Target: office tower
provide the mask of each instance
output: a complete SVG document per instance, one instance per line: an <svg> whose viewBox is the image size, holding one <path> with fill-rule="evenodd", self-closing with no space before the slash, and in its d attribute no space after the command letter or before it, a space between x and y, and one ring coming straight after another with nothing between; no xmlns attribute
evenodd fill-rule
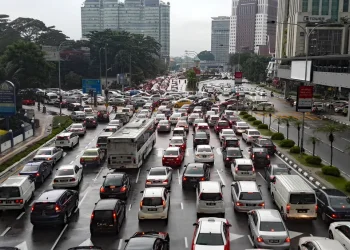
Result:
<svg viewBox="0 0 350 250"><path fill-rule="evenodd" d="M229 43L230 21L230 17L220 16L218 17L214 17L212 18L211 39L211 52L215 57L215 62L226 65L228 63L229 59Z"/></svg>

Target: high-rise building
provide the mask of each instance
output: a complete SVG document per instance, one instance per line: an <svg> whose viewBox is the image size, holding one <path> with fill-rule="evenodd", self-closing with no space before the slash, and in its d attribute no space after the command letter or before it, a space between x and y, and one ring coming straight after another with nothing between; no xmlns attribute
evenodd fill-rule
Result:
<svg viewBox="0 0 350 250"><path fill-rule="evenodd" d="M276 0L232 0L232 13L230 25L230 30L229 53L235 53L244 50L253 51L257 53L259 52L259 47L264 46L268 48L267 53L273 53L275 49L275 40L276 26L267 22L275 19L276 21L278 1Z"/></svg>
<svg viewBox="0 0 350 250"><path fill-rule="evenodd" d="M84 4L81 8L82 31L83 39L90 31L101 31L106 29L117 30L124 30L132 33L141 34L152 37L161 44L161 56L166 59L168 59L170 54L170 4L162 2L159 0L125 0L124 4L117 0L85 0Z"/></svg>
<svg viewBox="0 0 350 250"><path fill-rule="evenodd" d="M229 43L230 21L230 17L220 16L218 17L214 17L212 18L211 39L211 52L215 57L215 62L225 65L229 62Z"/></svg>

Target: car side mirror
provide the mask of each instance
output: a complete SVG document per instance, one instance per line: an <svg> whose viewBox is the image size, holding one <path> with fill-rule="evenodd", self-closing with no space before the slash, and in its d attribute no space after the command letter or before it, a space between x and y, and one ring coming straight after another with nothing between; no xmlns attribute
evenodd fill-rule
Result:
<svg viewBox="0 0 350 250"><path fill-rule="evenodd" d="M308 247L307 243L303 243L302 245L301 243L301 246L306 247Z"/></svg>
<svg viewBox="0 0 350 250"><path fill-rule="evenodd" d="M225 225L228 227L232 227L232 225L228 223L228 224Z"/></svg>
<svg viewBox="0 0 350 250"><path fill-rule="evenodd" d="M340 226L338 226L336 227L334 228L338 230L340 229Z"/></svg>
<svg viewBox="0 0 350 250"><path fill-rule="evenodd" d="M106 178L106 176L103 176L103 178Z"/></svg>
<svg viewBox="0 0 350 250"><path fill-rule="evenodd" d="M141 194L145 193L143 192L145 191L140 191Z"/></svg>
<svg viewBox="0 0 350 250"><path fill-rule="evenodd" d="M150 171L150 169L145 170L148 171Z"/></svg>
<svg viewBox="0 0 350 250"><path fill-rule="evenodd" d="M125 243L128 243L129 241L129 239L127 239L126 238Z"/></svg>
<svg viewBox="0 0 350 250"><path fill-rule="evenodd" d="M248 152L251 152L252 151L251 148L248 148ZM242 151L243 151L243 150L242 149Z"/></svg>
<svg viewBox="0 0 350 250"><path fill-rule="evenodd" d="M274 185L276 181L276 177L273 177L271 181Z"/></svg>
<svg viewBox="0 0 350 250"><path fill-rule="evenodd" d="M193 223L193 226L198 226L198 223Z"/></svg>

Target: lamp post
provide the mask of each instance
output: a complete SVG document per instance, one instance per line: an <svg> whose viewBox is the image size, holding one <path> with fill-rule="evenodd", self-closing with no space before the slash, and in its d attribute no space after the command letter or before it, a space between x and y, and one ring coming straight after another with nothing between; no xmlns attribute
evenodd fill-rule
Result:
<svg viewBox="0 0 350 250"><path fill-rule="evenodd" d="M58 49L58 69L59 85L59 92L60 100L61 100L61 67L60 69L61 63L61 59L60 55L61 47L66 43L70 43L70 41L64 41L60 43ZM62 105L61 101L59 103L60 112L59 113L60 117L62 114Z"/></svg>
<svg viewBox="0 0 350 250"><path fill-rule="evenodd" d="M31 121L33 132L33 136L35 136L35 121L33 117L31 120Z"/></svg>
<svg viewBox="0 0 350 250"><path fill-rule="evenodd" d="M10 133L11 139L11 147L15 146L14 145L13 134L13 132L11 128L8 132Z"/></svg>
<svg viewBox="0 0 350 250"><path fill-rule="evenodd" d="M108 85L107 81L108 75L107 60L107 48L108 44L106 44L104 48L105 52L105 75L106 73L105 77L106 75L105 84L105 88L109 87L106 85Z"/></svg>
<svg viewBox="0 0 350 250"><path fill-rule="evenodd" d="M101 50L106 48L102 47L100 47L99 50L99 59L100 73L100 82L102 79L102 67L101 54Z"/></svg>
<svg viewBox="0 0 350 250"><path fill-rule="evenodd" d="M269 130L271 130L271 125L272 115L273 114L269 113Z"/></svg>
<svg viewBox="0 0 350 250"><path fill-rule="evenodd" d="M23 139L24 142L25 140L25 136L24 125L22 122L21 127Z"/></svg>

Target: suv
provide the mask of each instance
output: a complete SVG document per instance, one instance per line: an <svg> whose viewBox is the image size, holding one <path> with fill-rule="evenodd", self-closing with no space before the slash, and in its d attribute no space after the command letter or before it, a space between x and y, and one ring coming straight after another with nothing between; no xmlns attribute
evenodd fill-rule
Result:
<svg viewBox="0 0 350 250"><path fill-rule="evenodd" d="M256 174L254 166L252 160L248 159L236 159L234 163L234 164L231 165L231 171L233 176L233 180L235 181L244 180L248 181L250 180L255 181L256 179Z"/></svg>
<svg viewBox="0 0 350 250"><path fill-rule="evenodd" d="M223 219L225 216L225 206L222 189L224 185L217 181L200 181L197 187L196 192L196 203L197 217L200 217L201 214L219 214Z"/></svg>
<svg viewBox="0 0 350 250"><path fill-rule="evenodd" d="M98 111L97 116L98 123L99 122L108 122L110 121L109 116L109 112L106 111L108 110L100 110L102 111Z"/></svg>
<svg viewBox="0 0 350 250"><path fill-rule="evenodd" d="M253 147L260 148L266 148L268 151L269 155L274 155L276 151L276 147L273 142L270 138L257 138L251 142L251 146Z"/></svg>
<svg viewBox="0 0 350 250"><path fill-rule="evenodd" d="M79 205L79 194L77 191L61 189L55 190L49 190L42 193L38 199L34 201L31 210L30 220L34 227L40 225L67 224L69 216L72 216Z"/></svg>
<svg viewBox="0 0 350 250"><path fill-rule="evenodd" d="M55 147L61 148L68 147L71 149L78 144L79 144L79 136L77 133L69 132L64 132L66 133L62 133L56 136L55 145Z"/></svg>
<svg viewBox="0 0 350 250"><path fill-rule="evenodd" d="M216 134L219 134L220 133L222 129L231 129L231 127L228 121L224 120L219 120L216 124L214 128L214 132L215 130Z"/></svg>
<svg viewBox="0 0 350 250"><path fill-rule="evenodd" d="M264 148L251 148L249 149L250 153L250 158L253 162L255 168L262 167L260 168L264 168L270 166L270 156L268 152L268 149Z"/></svg>
<svg viewBox="0 0 350 250"><path fill-rule="evenodd" d="M154 250L160 250L158 249L170 250L170 238L168 233L166 232L160 232L150 231L148 232L139 232L135 233L132 237L126 240L125 239L126 245L124 249L125 250L145 249Z"/></svg>
<svg viewBox="0 0 350 250"><path fill-rule="evenodd" d="M139 221L146 219L163 219L166 223L168 222L170 203L170 191L163 187L151 187L149 188L145 188L145 190L141 192L143 196L140 203L140 208L138 213L138 217Z"/></svg>
<svg viewBox="0 0 350 250"><path fill-rule="evenodd" d="M129 193L131 189L131 182L129 177L126 173L120 172L115 172L113 173L109 173L105 176L103 176L104 180L100 189L100 197L101 199L106 198L114 198L127 200Z"/></svg>
<svg viewBox="0 0 350 250"><path fill-rule="evenodd" d="M262 197L261 193L260 188L255 181L236 181L238 182L233 182L231 185L231 195L234 206L234 211L237 212L249 212L253 207L256 209L264 209L265 207L265 203Z"/></svg>
<svg viewBox="0 0 350 250"><path fill-rule="evenodd" d="M222 149L224 150L228 147L238 147L239 149L240 145L240 141L239 138L235 137L224 137L223 140L222 145Z"/></svg>
<svg viewBox="0 0 350 250"><path fill-rule="evenodd" d="M121 228L124 221L126 217L126 207L125 202L117 199L103 199L105 200L100 200L96 203L91 215L90 226L90 232L92 237L98 232L111 232L117 234L119 234Z"/></svg>

